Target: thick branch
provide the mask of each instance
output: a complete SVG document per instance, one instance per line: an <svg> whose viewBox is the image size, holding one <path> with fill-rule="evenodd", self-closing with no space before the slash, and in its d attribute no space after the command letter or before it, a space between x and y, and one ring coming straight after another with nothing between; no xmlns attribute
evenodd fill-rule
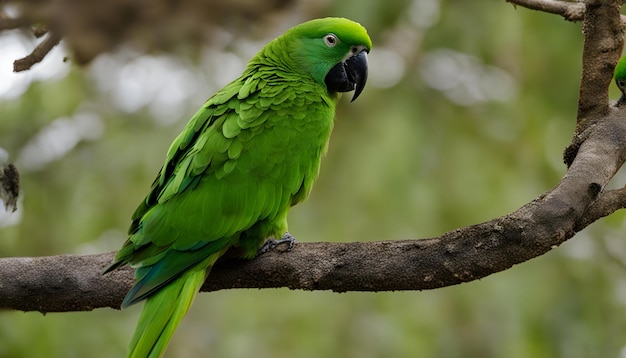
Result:
<svg viewBox="0 0 626 358"><path fill-rule="evenodd" d="M480 224L455 230L437 238L418 240L342 243L299 243L290 253L271 252L251 261L230 259L217 264L203 288L204 291L237 288L264 288L287 287L292 289L346 291L379 291L432 289L479 279L545 253L575 235L577 231L620 206L603 205L614 192L602 193L602 189L626 159L624 140L626 136L626 109L612 111L600 125L594 127L565 176L557 187L509 215ZM118 307L132 283L132 269L125 268L103 276L101 272L112 260L113 254L83 256L64 256L33 258L0 258L0 308L48 312L86 310L101 307Z"/></svg>

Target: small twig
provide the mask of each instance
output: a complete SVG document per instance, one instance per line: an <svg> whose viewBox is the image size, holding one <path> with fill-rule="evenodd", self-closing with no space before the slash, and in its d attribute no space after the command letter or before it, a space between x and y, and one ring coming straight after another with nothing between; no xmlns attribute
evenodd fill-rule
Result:
<svg viewBox="0 0 626 358"><path fill-rule="evenodd" d="M585 8L585 3L576 3L553 0L506 0L507 2L524 7L529 9L560 15L566 20L574 22L583 20Z"/></svg>
<svg viewBox="0 0 626 358"><path fill-rule="evenodd" d="M504 0L507 2L511 3L515 6L518 5L530 9L558 15L562 16L565 20L573 22L582 21L584 17L585 7L585 3L581 2L572 2L553 0ZM626 16L622 15L620 16L622 23L626 24Z"/></svg>
<svg viewBox="0 0 626 358"><path fill-rule="evenodd" d="M61 38L56 32L49 31L48 35L32 52L32 53L25 57L14 61L14 72L18 72L28 70L34 65L42 61L45 56L60 42Z"/></svg>
<svg viewBox="0 0 626 358"><path fill-rule="evenodd" d="M45 26L42 26L38 27L33 27L32 30L33 35L37 38L40 38L47 34L49 31L49 29Z"/></svg>

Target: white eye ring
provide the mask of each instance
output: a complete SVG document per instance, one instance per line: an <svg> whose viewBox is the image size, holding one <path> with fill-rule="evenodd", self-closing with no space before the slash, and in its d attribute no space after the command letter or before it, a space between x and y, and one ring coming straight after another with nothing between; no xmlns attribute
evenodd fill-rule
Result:
<svg viewBox="0 0 626 358"><path fill-rule="evenodd" d="M339 41L339 40L336 35L331 33L332 34L326 34L328 35L324 36L324 41L325 43L328 47L332 47L336 46Z"/></svg>

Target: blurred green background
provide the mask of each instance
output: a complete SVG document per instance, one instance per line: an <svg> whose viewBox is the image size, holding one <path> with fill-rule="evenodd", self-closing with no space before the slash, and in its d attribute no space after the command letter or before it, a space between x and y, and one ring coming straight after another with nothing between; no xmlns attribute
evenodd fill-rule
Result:
<svg viewBox="0 0 626 358"><path fill-rule="evenodd" d="M265 42L288 27L314 16L347 16L366 25L374 41L368 86L357 102L342 101L327 157L310 199L292 210L289 230L301 241L363 241L433 237L461 226L477 223L508 213L556 185L565 172L561 153L571 138L575 122L582 47L581 27L557 17L513 7L503 1L373 0L345 0L327 3L311 13L300 11L280 18L272 35L229 39L192 53L141 55L128 46L101 57L82 69L62 60L66 54L61 48L28 73L10 74L11 61L30 52L33 42L19 32L0 34L0 83L0 160L12 160L21 172L22 192L17 213L0 213L0 256L28 256L109 252L122 245L132 212L146 193L172 139L208 96L238 75L246 62ZM360 357L626 357L626 223L621 212L592 225L552 252L482 280L428 292L340 293L279 290L234 290L200 294L169 347L168 357ZM101 309L91 312L51 313L0 312L0 357L122 357L140 312L140 305L124 311ZM611 98L617 98L617 90L611 87Z"/></svg>

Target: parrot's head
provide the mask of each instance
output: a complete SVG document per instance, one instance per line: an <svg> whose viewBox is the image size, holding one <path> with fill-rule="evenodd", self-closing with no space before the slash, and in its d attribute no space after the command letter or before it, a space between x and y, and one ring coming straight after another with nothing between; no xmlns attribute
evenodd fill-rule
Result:
<svg viewBox="0 0 626 358"><path fill-rule="evenodd" d="M365 28L356 22L343 18L322 18L303 23L287 31L282 37L287 40L287 51L296 68L304 74L309 75L331 93L354 91L352 102L359 96L365 85L368 74L368 66L367 55L371 49L372 43Z"/></svg>
<svg viewBox="0 0 626 358"><path fill-rule="evenodd" d="M618 106L622 105L626 103L626 55L620 59L615 68L614 72L614 76L615 82L617 86L622 93L622 95L617 103Z"/></svg>

